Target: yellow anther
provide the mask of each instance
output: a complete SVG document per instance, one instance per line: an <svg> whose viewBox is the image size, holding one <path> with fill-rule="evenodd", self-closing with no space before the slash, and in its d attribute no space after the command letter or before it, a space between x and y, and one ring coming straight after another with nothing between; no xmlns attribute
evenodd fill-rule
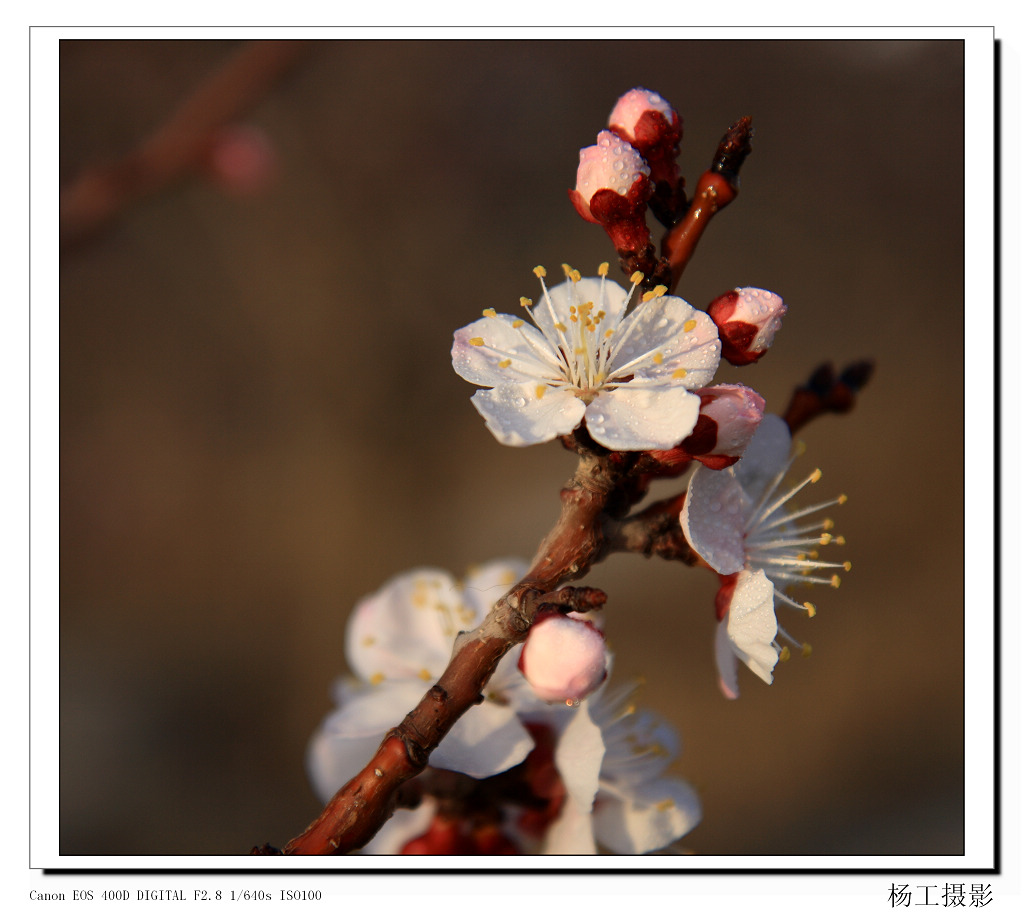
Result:
<svg viewBox="0 0 1024 922"><path fill-rule="evenodd" d="M569 278L575 283L579 283L582 278L581 273L577 270L571 269L569 274Z"/></svg>
<svg viewBox="0 0 1024 922"><path fill-rule="evenodd" d="M492 308L487 309L483 310L482 315L489 318L495 318L497 315L496 311Z"/></svg>
<svg viewBox="0 0 1024 922"><path fill-rule="evenodd" d="M802 644L802 656L806 658L812 654L812 648L810 644L806 642Z"/></svg>
<svg viewBox="0 0 1024 922"><path fill-rule="evenodd" d="M675 801L671 798L667 798L657 803L657 810L661 812L665 812L671 809L675 806Z"/></svg>
<svg viewBox="0 0 1024 922"><path fill-rule="evenodd" d="M834 526L834 521L827 517L822 524L822 527L827 531L831 530Z"/></svg>
<svg viewBox="0 0 1024 922"><path fill-rule="evenodd" d="M830 580L831 586L835 588L839 588L841 584L840 576L836 575L833 575Z"/></svg>
<svg viewBox="0 0 1024 922"><path fill-rule="evenodd" d="M803 603L809 617L813 618L816 614L816 610L815 606L811 602Z"/></svg>
<svg viewBox="0 0 1024 922"><path fill-rule="evenodd" d="M653 289L652 293L654 297L661 297L666 294L668 290L667 286L663 285L658 285Z"/></svg>
<svg viewBox="0 0 1024 922"><path fill-rule="evenodd" d="M509 367L511 364L511 359L504 359L498 363L498 367L503 369Z"/></svg>
<svg viewBox="0 0 1024 922"><path fill-rule="evenodd" d="M656 296L653 291L649 291L644 293L641 299L642 302L647 302L655 298Z"/></svg>
<svg viewBox="0 0 1024 922"><path fill-rule="evenodd" d="M525 321L520 319L516 319L518 320L513 321L512 325L514 329L518 329L524 325Z"/></svg>
<svg viewBox="0 0 1024 922"><path fill-rule="evenodd" d="M598 266L597 272L600 277L606 277L609 271L609 262L603 262Z"/></svg>
<svg viewBox="0 0 1024 922"><path fill-rule="evenodd" d="M691 319L684 324L683 328L684 332L690 332L696 328L697 324L696 320Z"/></svg>
<svg viewBox="0 0 1024 922"><path fill-rule="evenodd" d="M811 550L808 555L811 559L816 560L820 557L818 550Z"/></svg>
<svg viewBox="0 0 1024 922"><path fill-rule="evenodd" d="M533 306L533 300L524 296L520 298L520 306L526 308Z"/></svg>
<svg viewBox="0 0 1024 922"><path fill-rule="evenodd" d="M596 331L596 326L593 322L588 322L586 326L587 330L592 333Z"/></svg>
<svg viewBox="0 0 1024 922"><path fill-rule="evenodd" d="M556 329L563 333L567 331L565 325L560 322L556 322L554 325Z"/></svg>
<svg viewBox="0 0 1024 922"><path fill-rule="evenodd" d="M482 337L472 337L469 341L470 345L477 346L484 346L484 341Z"/></svg>
<svg viewBox="0 0 1024 922"><path fill-rule="evenodd" d="M605 338L609 338L613 336L615 331L612 329L607 329L604 334Z"/></svg>
<svg viewBox="0 0 1024 922"><path fill-rule="evenodd" d="M833 539L832 535L826 532L822 534L818 542L823 546L830 544Z"/></svg>
<svg viewBox="0 0 1024 922"><path fill-rule="evenodd" d="M599 310L599 311L596 317L597 322L601 322L605 319L606 313L604 310Z"/></svg>
<svg viewBox="0 0 1024 922"><path fill-rule="evenodd" d="M424 667L419 670L418 675L423 681L429 681L432 677L432 673Z"/></svg>
<svg viewBox="0 0 1024 922"><path fill-rule="evenodd" d="M640 283L643 279L643 273L637 270L630 276L629 280L635 285Z"/></svg>
<svg viewBox="0 0 1024 922"><path fill-rule="evenodd" d="M790 658L790 652L789 648L784 646L781 650L779 656L779 662L787 662Z"/></svg>
<svg viewBox="0 0 1024 922"><path fill-rule="evenodd" d="M672 377L676 379L681 379L686 377L688 373L686 369L679 368L673 372Z"/></svg>
<svg viewBox="0 0 1024 922"><path fill-rule="evenodd" d="M812 473L809 478L809 483L817 483L821 479L822 473L820 469L815 469Z"/></svg>
<svg viewBox="0 0 1024 922"><path fill-rule="evenodd" d="M578 347L574 349L574 354L578 355L582 355L586 353L585 349L581 347Z"/></svg>
<svg viewBox="0 0 1024 922"><path fill-rule="evenodd" d="M846 542L845 536L836 536L834 540L836 544L840 546L844 546Z"/></svg>
<svg viewBox="0 0 1024 922"><path fill-rule="evenodd" d="M547 385L537 385L535 389L535 393L537 398L539 399L543 397L547 389Z"/></svg>
<svg viewBox="0 0 1024 922"><path fill-rule="evenodd" d="M844 571L849 572L852 570L852 561L843 561L843 567Z"/></svg>
<svg viewBox="0 0 1024 922"><path fill-rule="evenodd" d="M546 277L547 271L543 266L539 265L532 270L534 275L539 279Z"/></svg>
<svg viewBox="0 0 1024 922"><path fill-rule="evenodd" d="M664 355L660 352L656 352L652 358L653 362L656 364L662 364L664 360Z"/></svg>
<svg viewBox="0 0 1024 922"><path fill-rule="evenodd" d="M841 494L836 501L839 505L843 505L847 502L848 498L846 494Z"/></svg>
<svg viewBox="0 0 1024 922"><path fill-rule="evenodd" d="M806 561L807 557L806 553L800 552L802 553L797 553L796 556L797 560L802 561Z"/></svg>
<svg viewBox="0 0 1024 922"><path fill-rule="evenodd" d="M370 676L369 682L373 685L377 685L384 681L385 677L383 673L377 672Z"/></svg>

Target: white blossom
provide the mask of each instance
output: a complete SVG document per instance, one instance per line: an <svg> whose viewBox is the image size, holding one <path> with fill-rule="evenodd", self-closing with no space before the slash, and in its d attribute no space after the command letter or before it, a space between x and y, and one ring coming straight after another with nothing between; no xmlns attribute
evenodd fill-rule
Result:
<svg viewBox="0 0 1024 922"><path fill-rule="evenodd" d="M739 658L758 676L770 685L774 668L783 651L776 635L796 644L777 624L776 605L783 604L812 616L816 611L810 603L799 604L787 592L790 586L800 584L839 585L839 575L824 575L825 570L850 569L850 564L817 560L817 547L845 541L831 533L832 520L816 516L826 508L845 502L845 495L796 510L789 503L804 487L821 479L818 469L788 490L781 485L797 455L791 449L791 434L782 418L766 414L739 462L719 472L701 466L692 476L679 520L692 549L719 575L736 575L726 616L722 620L716 640L716 654L723 690L728 697L737 697L735 658Z"/></svg>
<svg viewBox="0 0 1024 922"><path fill-rule="evenodd" d="M521 561L497 561L470 572L463 585L442 570L420 569L397 577L359 603L347 626L346 655L355 678L338 682L335 687L336 709L327 717L310 743L307 765L315 790L325 801L369 761L385 733L411 711L448 665L456 634L476 627L495 603L526 571ZM526 699L540 705L510 657L503 658L487 687L484 701L465 713L430 756L430 764L479 778L497 774L521 762L534 746L512 703Z"/></svg>
<svg viewBox="0 0 1024 922"><path fill-rule="evenodd" d="M640 278L636 273L629 293L607 278L607 264L601 266L599 279L582 279L579 273L565 266L568 281L549 290L543 283L544 269L535 270L544 291L536 307L526 298L521 302L533 323L488 309L482 318L456 332L452 352L454 369L465 379L482 387L471 399L492 433L503 445L535 445L571 432L583 421L595 441L613 450L667 449L679 443L694 429L701 402L691 391L710 383L719 363L720 349L716 328L708 315L658 286L627 314L627 305Z"/></svg>

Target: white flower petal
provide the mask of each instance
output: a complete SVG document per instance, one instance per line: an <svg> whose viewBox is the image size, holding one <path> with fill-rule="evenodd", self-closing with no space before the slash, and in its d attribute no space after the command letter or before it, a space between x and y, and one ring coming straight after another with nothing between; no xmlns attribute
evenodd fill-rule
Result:
<svg viewBox="0 0 1024 922"><path fill-rule="evenodd" d="M648 382L636 378L629 386L601 392L586 409L586 419L588 430L595 440L606 447L615 450L667 449L675 446L693 431L699 412L700 400L683 388L652 382L650 386L643 386Z"/></svg>
<svg viewBox="0 0 1024 922"><path fill-rule="evenodd" d="M483 778L498 774L520 763L534 747L534 741L522 725L513 709L485 700L468 711L460 718L431 755L429 761L433 767L457 771L475 778Z"/></svg>
<svg viewBox="0 0 1024 922"><path fill-rule="evenodd" d="M567 797L558 817L549 827L545 836L542 853L548 855L596 855L596 850L591 813L589 809L583 810L576 801Z"/></svg>
<svg viewBox="0 0 1024 922"><path fill-rule="evenodd" d="M778 652L772 644L778 631L774 608L774 586L762 570L741 572L737 580L727 618L728 636L739 658L766 683L771 684L773 680L772 671L778 661Z"/></svg>
<svg viewBox="0 0 1024 922"><path fill-rule="evenodd" d="M484 419L489 430L503 444L511 446L523 446L543 443L570 432L579 424L586 408L584 403L565 389L529 384L509 384L486 390L478 390L471 400Z"/></svg>
<svg viewBox="0 0 1024 922"><path fill-rule="evenodd" d="M419 678L424 681L436 679L448 663L455 637L459 631L475 626L478 614L466 606L451 576L441 570L423 568L394 578L376 593L363 599L349 620L346 630L346 654L353 671L367 682L377 683L383 680Z"/></svg>
<svg viewBox="0 0 1024 922"><path fill-rule="evenodd" d="M598 789L598 781L606 750L601 728L592 718L589 701L584 701L575 712L556 744L554 758L556 767L567 791L567 795L583 810L589 811Z"/></svg>
<svg viewBox="0 0 1024 922"><path fill-rule="evenodd" d="M395 855L400 853L402 848L412 840L424 834L430 827L437 810L437 803L431 798L426 798L413 810L399 809L389 818L372 839L359 853L366 855Z"/></svg>
<svg viewBox="0 0 1024 922"><path fill-rule="evenodd" d="M721 471L714 471L701 465L691 478L680 517L680 522L687 541L696 553L718 573L726 575L738 572L746 565L746 554L744 543L747 517L750 509L750 502L737 477L734 466Z"/></svg>
<svg viewBox="0 0 1024 922"><path fill-rule="evenodd" d="M686 371L685 377L677 379L691 390L711 382L720 361L720 345L717 328L707 313L697 310L680 298L668 296L642 302L624 322L613 347L613 369L608 377L616 377L623 371L648 378L674 378L680 371Z"/></svg>
<svg viewBox="0 0 1024 922"><path fill-rule="evenodd" d="M452 349L452 363L456 372L467 381L478 385L495 386L511 382L534 381L551 377L562 378L562 370L558 355L535 327L512 315L497 314L492 317L484 317L456 331Z"/></svg>
<svg viewBox="0 0 1024 922"><path fill-rule="evenodd" d="M620 285L608 279L584 278L577 283L567 281L549 289L550 307L546 297L539 298L532 309L541 330L552 343L560 343L560 335L555 326L556 321L567 329L572 325L569 308L590 302L594 303L594 312L604 310L606 315L602 325L602 329L616 329L626 309L627 293Z"/></svg>
<svg viewBox="0 0 1024 922"><path fill-rule="evenodd" d="M628 800L600 797L594 813L594 829L597 840L617 854L644 854L664 847L689 832L699 823L702 814L698 797L690 785L676 778L666 777L650 781L631 791Z"/></svg>
<svg viewBox="0 0 1024 922"><path fill-rule="evenodd" d="M792 436L784 420L773 414L766 414L758 426L750 443L740 460L731 469L753 502L759 500L769 483L781 471L787 467L792 447Z"/></svg>
<svg viewBox="0 0 1024 922"><path fill-rule="evenodd" d="M724 620L718 623L715 635L715 657L719 675L719 685L724 696L731 701L739 697L737 658L728 635L727 624Z"/></svg>

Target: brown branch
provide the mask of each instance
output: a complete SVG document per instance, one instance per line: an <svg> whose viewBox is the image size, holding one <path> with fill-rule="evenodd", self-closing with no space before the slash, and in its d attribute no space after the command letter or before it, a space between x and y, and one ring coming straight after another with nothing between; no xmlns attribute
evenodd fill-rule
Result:
<svg viewBox="0 0 1024 922"><path fill-rule="evenodd" d="M413 710L386 737L370 762L331 799L314 823L285 846L284 854L332 854L350 852L366 844L390 815L398 788L425 769L430 755L458 719L482 698L484 688L504 654L524 640L539 608L551 603L586 601L589 590L551 595L562 582L582 575L606 553L604 512L614 504L614 493L626 482L637 455L592 450L569 437L569 443L581 453L576 472L561 492L561 515L541 546L526 576L496 604L482 624L474 631L458 636L447 670ZM274 848L264 845L253 853L270 854ZM592 603L603 601L590 596Z"/></svg>
<svg viewBox="0 0 1024 922"><path fill-rule="evenodd" d="M701 560L690 547L683 534L679 517L687 494L683 491L675 496L653 503L643 510L625 519L609 521L606 525L606 552L625 552L640 553L647 557L657 556L667 560L679 561L689 565L702 564Z"/></svg>
<svg viewBox="0 0 1024 922"><path fill-rule="evenodd" d="M171 116L134 150L116 161L88 167L62 190L60 205L60 237L62 246L81 241L108 224L136 202L166 186L197 165L207 150L216 131L237 118L258 102L278 78L293 65L306 48L307 41L254 41L245 45L216 73L184 102Z"/></svg>
<svg viewBox="0 0 1024 922"><path fill-rule="evenodd" d="M751 150L750 142L753 130L750 117L744 117L731 126L719 144L711 166L698 180L695 193L685 216L663 237L662 250L671 270L670 290L675 290L683 272L712 217L735 198L739 190L739 170L744 160Z"/></svg>

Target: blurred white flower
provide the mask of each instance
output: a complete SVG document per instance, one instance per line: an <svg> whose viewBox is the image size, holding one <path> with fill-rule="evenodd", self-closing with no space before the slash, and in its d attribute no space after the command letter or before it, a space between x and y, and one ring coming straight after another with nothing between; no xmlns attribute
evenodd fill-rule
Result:
<svg viewBox="0 0 1024 922"><path fill-rule="evenodd" d="M543 848L546 854L595 854L597 843L617 854L642 854L663 848L693 829L701 819L701 807L694 789L683 780L663 774L681 749L675 731L655 713L637 709L630 700L635 689L627 687L610 692L604 686L581 704L561 733L555 748L555 763L567 791L562 811L548 831Z"/></svg>
<svg viewBox="0 0 1024 922"><path fill-rule="evenodd" d="M439 677L449 662L455 637L461 631L475 629L498 599L525 573L526 565L519 561L497 561L471 571L463 584L441 570L423 569L400 575L360 602L347 627L346 656L356 679L339 681L335 687L336 709L326 718L310 743L307 762L314 789L326 801L365 765L376 750L385 732L398 724ZM504 657L485 690L485 700L465 713L430 756L430 765L481 778L500 773L521 762L533 747L533 741L519 718L511 701L520 699L540 705L517 668L513 657Z"/></svg>

